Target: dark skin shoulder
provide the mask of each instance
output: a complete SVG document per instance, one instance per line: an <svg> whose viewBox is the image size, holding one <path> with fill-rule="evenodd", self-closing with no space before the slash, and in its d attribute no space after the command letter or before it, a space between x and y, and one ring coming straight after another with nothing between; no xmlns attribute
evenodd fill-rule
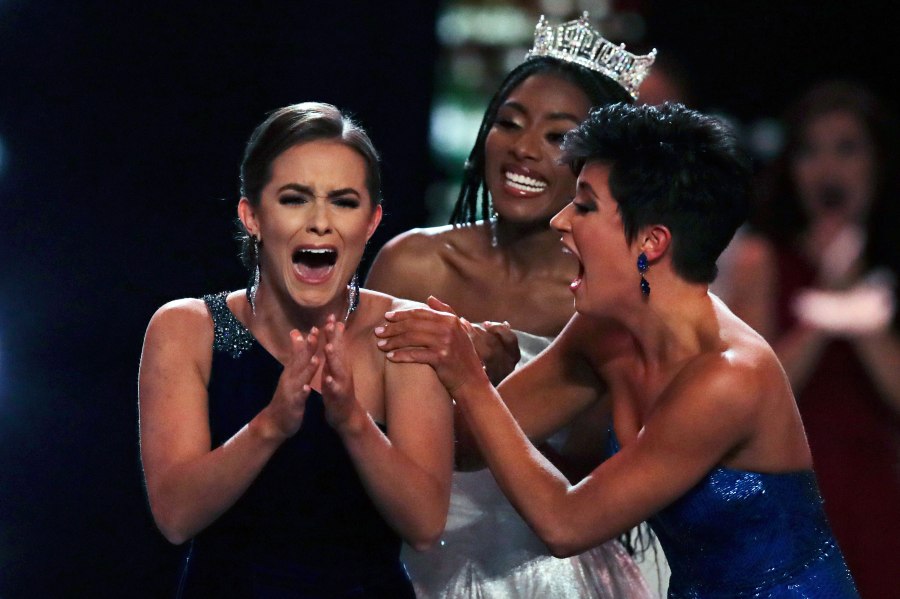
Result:
<svg viewBox="0 0 900 599"><path fill-rule="evenodd" d="M546 336L555 336L565 325L574 312L572 297L567 285L577 273L577 265L571 257L561 253L547 257L547 266L526 273L520 272L499 252L490 245L490 233L487 225L480 223L475 225L412 230L392 240L381 249L372 266L365 286L393 295L423 302L432 295L453 306L459 315L473 322L493 321L508 322L512 328Z"/></svg>

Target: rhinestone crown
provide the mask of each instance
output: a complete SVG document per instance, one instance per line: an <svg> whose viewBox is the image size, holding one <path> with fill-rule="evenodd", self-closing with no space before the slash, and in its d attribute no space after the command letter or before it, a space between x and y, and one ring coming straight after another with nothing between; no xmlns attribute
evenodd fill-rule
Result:
<svg viewBox="0 0 900 599"><path fill-rule="evenodd" d="M590 25L588 12L586 10L580 18L555 26L550 25L545 16L541 16L535 28L533 48L526 54L526 60L537 57L545 56L580 65L609 77L623 87L635 100L638 96L638 87L647 75L656 57L655 49L648 54L641 56L626 51L624 44L616 45L606 39L594 28Z"/></svg>

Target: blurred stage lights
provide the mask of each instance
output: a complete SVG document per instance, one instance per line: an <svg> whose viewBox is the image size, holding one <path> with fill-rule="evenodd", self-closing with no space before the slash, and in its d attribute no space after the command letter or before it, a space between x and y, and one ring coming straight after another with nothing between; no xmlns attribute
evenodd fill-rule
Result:
<svg viewBox="0 0 900 599"><path fill-rule="evenodd" d="M533 36L535 20L530 14L519 8L508 6L479 6L463 5L449 8L437 18L437 36L441 43L448 46L458 46L470 43L488 45L508 45L529 42Z"/></svg>

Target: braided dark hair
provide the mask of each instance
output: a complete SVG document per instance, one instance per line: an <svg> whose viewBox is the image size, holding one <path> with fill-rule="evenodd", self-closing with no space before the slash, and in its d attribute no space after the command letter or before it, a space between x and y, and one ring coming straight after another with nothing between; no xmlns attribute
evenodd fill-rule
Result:
<svg viewBox="0 0 900 599"><path fill-rule="evenodd" d="M462 185L450 218L450 224L471 224L480 219L487 220L490 216L491 204L485 176L485 144L487 136L494 124L498 110L515 88L530 76L544 73L556 75L576 85L584 91L593 108L619 102L633 102L631 96L620 85L604 75L575 64L548 57L539 57L525 61L508 74L491 100L485 113L474 145L465 164Z"/></svg>

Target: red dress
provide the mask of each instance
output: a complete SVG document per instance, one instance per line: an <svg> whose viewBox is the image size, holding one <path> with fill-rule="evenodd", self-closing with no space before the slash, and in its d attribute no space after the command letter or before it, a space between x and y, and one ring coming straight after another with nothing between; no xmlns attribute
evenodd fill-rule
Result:
<svg viewBox="0 0 900 599"><path fill-rule="evenodd" d="M826 512L837 540L863 599L897 599L900 595L900 585L894 573L900 561L900 420L880 394L852 345L847 340L833 339L825 348L804 388L795 390ZM799 254L781 249L778 253L778 324L780 333L786 331L797 322L790 307L792 300L801 289L812 287L815 275L814 267Z"/></svg>

